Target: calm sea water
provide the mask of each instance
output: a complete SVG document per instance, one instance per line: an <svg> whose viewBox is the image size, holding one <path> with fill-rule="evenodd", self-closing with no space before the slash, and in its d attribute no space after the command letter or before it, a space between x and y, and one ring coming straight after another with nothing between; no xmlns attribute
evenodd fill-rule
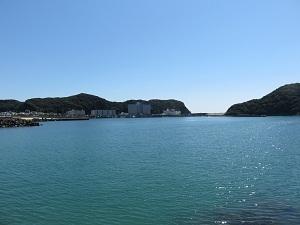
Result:
<svg viewBox="0 0 300 225"><path fill-rule="evenodd" d="M7 129L0 129L0 225L164 225L254 224L300 225L300 117L232 118L223 118L163 118L141 119L109 119L67 122L49 122L40 127Z"/></svg>

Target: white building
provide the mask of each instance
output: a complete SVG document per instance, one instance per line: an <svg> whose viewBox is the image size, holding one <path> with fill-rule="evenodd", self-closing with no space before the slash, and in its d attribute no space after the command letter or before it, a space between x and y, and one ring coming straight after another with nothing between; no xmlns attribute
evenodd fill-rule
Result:
<svg viewBox="0 0 300 225"><path fill-rule="evenodd" d="M11 112L0 112L0 117L12 117L13 113Z"/></svg>
<svg viewBox="0 0 300 225"><path fill-rule="evenodd" d="M174 109L166 109L168 110L164 110L163 113L164 116L180 116L181 115L181 111L177 111Z"/></svg>
<svg viewBox="0 0 300 225"><path fill-rule="evenodd" d="M72 110L66 112L66 116L69 117L84 117L86 114L84 110L76 110L72 109Z"/></svg>
<svg viewBox="0 0 300 225"><path fill-rule="evenodd" d="M116 110L92 110L91 113L91 117L100 117L109 118L116 117L117 115Z"/></svg>

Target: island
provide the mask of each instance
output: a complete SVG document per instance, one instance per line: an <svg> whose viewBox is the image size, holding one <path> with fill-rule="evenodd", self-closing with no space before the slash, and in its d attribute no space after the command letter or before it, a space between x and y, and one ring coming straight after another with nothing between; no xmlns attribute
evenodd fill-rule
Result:
<svg viewBox="0 0 300 225"><path fill-rule="evenodd" d="M224 115L231 116L281 116L300 115L300 83L294 83L292 84L288 84L283 86L268 94L260 99L255 99L242 103L236 104L230 107Z"/></svg>

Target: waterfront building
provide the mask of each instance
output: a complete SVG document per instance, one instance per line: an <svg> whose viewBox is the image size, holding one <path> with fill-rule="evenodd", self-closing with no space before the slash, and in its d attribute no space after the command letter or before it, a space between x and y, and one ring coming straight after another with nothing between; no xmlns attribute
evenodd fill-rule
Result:
<svg viewBox="0 0 300 225"><path fill-rule="evenodd" d="M84 110L76 110L72 109L72 110L66 112L66 116L69 117L84 117L86 114Z"/></svg>
<svg viewBox="0 0 300 225"><path fill-rule="evenodd" d="M164 110L162 115L167 116L180 116L181 115L181 111L177 111L174 109L166 109L168 110Z"/></svg>
<svg viewBox="0 0 300 225"><path fill-rule="evenodd" d="M143 104L142 113L144 115L151 115L151 105L149 104Z"/></svg>
<svg viewBox="0 0 300 225"><path fill-rule="evenodd" d="M129 114L124 112L121 112L119 115L120 118L124 118L128 117Z"/></svg>
<svg viewBox="0 0 300 225"><path fill-rule="evenodd" d="M138 102L135 104L128 104L128 114L131 115L151 115L151 106L150 104L146 104Z"/></svg>
<svg viewBox="0 0 300 225"><path fill-rule="evenodd" d="M112 118L117 116L116 110L92 110L91 113L91 117L99 117L108 118Z"/></svg>
<svg viewBox="0 0 300 225"><path fill-rule="evenodd" d="M13 113L11 112L0 112L0 117L12 117Z"/></svg>

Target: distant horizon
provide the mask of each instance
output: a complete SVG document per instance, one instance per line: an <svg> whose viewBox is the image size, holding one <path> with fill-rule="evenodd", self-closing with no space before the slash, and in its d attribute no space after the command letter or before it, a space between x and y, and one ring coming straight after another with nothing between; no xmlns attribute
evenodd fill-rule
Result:
<svg viewBox="0 0 300 225"><path fill-rule="evenodd" d="M100 0L80 1L59 0L47 1L30 0L26 1L17 1L2 0L0 4L0 76L1 82L0 99L15 99L21 101L31 98L60 97L83 93L95 95L113 101L124 101L130 99L174 99L184 102L187 108L193 112L225 112L231 105L264 96L282 85L299 82L300 76L300 30L298 29L300 20L300 2L295 0L240 1L236 0L222 1L195 0L185 1L180 0L148 1L128 0L104 1Z"/></svg>

